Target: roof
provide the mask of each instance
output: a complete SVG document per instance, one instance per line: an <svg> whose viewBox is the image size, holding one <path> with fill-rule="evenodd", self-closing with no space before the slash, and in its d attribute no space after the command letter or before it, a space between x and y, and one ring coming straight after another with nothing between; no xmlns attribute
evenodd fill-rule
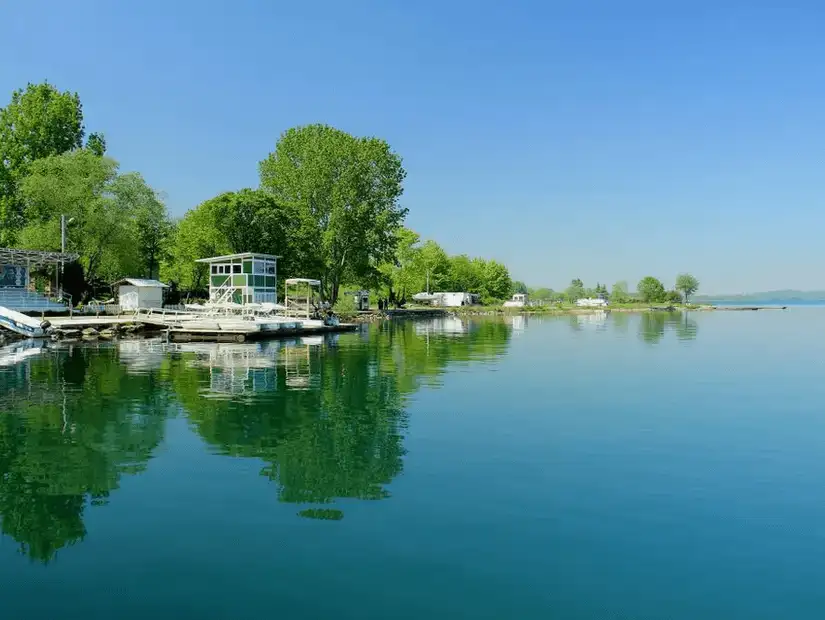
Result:
<svg viewBox="0 0 825 620"><path fill-rule="evenodd" d="M56 265L62 263L68 263L76 261L80 256L75 253L68 253L28 250L15 249L9 248L0 248L0 264L5 264L36 267L46 265Z"/></svg>
<svg viewBox="0 0 825 620"><path fill-rule="evenodd" d="M124 278L112 284L115 286L122 285L124 284L134 286L140 288L169 288L169 286L157 280L147 279L128 278Z"/></svg>
<svg viewBox="0 0 825 620"><path fill-rule="evenodd" d="M267 254L251 253L241 253L235 254L208 258L198 259L194 262L203 263L207 263L224 262L232 260L236 260L250 258L254 259L275 260L281 257L279 256Z"/></svg>
<svg viewBox="0 0 825 620"><path fill-rule="evenodd" d="M304 283L308 284L312 286L320 286L321 282L315 279L301 278L291 278L286 280L286 285L291 285Z"/></svg>

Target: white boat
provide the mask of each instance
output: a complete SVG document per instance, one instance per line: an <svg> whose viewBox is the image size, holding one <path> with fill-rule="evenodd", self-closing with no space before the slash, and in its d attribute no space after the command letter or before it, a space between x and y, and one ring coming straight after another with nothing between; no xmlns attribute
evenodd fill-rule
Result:
<svg viewBox="0 0 825 620"><path fill-rule="evenodd" d="M514 294L511 300L504 302L503 307L522 307L526 306L527 302L527 294Z"/></svg>

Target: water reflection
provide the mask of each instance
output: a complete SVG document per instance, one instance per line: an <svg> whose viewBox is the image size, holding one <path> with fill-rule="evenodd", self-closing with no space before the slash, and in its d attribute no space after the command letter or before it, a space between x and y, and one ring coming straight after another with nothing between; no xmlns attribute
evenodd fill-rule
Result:
<svg viewBox="0 0 825 620"><path fill-rule="evenodd" d="M0 350L0 481L0 515L3 533L17 541L20 551L34 560L49 562L59 550L85 539L84 515L93 506L106 502L125 476L142 472L163 440L166 418L183 410L193 430L218 454L259 459L264 463L260 473L271 481L280 501L296 504L297 516L334 521L344 518L343 507L334 505L340 499L379 500L390 496L388 485L403 469L407 400L423 385L436 385L451 364L488 363L505 353L514 327L501 321L461 322L434 321L427 323L391 322L369 327L368 331L332 339L316 338L248 344L168 344L158 340L133 340L93 345L22 344Z"/></svg>
<svg viewBox="0 0 825 620"><path fill-rule="evenodd" d="M676 333L678 340L692 340L696 338L698 329L696 321L691 318L688 312L647 312L640 315L639 336L644 342L651 344L658 344L665 335L666 331L672 331Z"/></svg>
<svg viewBox="0 0 825 620"><path fill-rule="evenodd" d="M88 506L105 503L110 493L119 487L120 477L141 472L163 437L168 395L151 375L125 376L112 354L114 350L102 351L76 347L72 349L45 350L40 356L26 361L15 369L23 372L5 372L1 375L4 389L0 401L0 510L3 532L18 542L20 551L33 559L48 562L59 549L82 540L86 533L82 517Z"/></svg>

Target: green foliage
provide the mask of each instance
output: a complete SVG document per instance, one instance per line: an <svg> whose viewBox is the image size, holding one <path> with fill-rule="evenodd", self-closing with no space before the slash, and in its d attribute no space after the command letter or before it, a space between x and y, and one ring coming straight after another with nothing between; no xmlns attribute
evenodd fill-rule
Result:
<svg viewBox="0 0 825 620"><path fill-rule="evenodd" d="M28 84L25 90L17 90L12 93L11 102L4 108L0 109L0 245L10 246L16 241L18 231L25 225L24 207L17 195L17 187L36 160L60 154L81 147L84 133L82 107L77 93L61 92L46 81L41 84Z"/></svg>
<svg viewBox="0 0 825 620"><path fill-rule="evenodd" d="M665 292L663 301L673 304L678 304L682 302L682 295L679 291L675 290L670 290Z"/></svg>
<svg viewBox="0 0 825 620"><path fill-rule="evenodd" d="M426 285L426 270L423 264L420 243L420 236L416 232L402 227L398 233L398 242L394 261L383 264L379 268L383 280L388 286L392 296L401 299L407 298L423 290Z"/></svg>
<svg viewBox="0 0 825 620"><path fill-rule="evenodd" d="M101 157L105 154L107 147L105 137L100 133L91 133L87 139L86 148L95 155Z"/></svg>
<svg viewBox="0 0 825 620"><path fill-rule="evenodd" d="M451 263L448 254L435 241L429 240L421 245L419 252L420 269L424 272L425 288L426 286L427 275L429 275L429 291L444 291L451 287L450 281L451 277Z"/></svg>
<svg viewBox="0 0 825 620"><path fill-rule="evenodd" d="M279 274L281 278L295 274L312 262L311 252L313 247L310 239L301 236L306 232L295 209L278 203L272 195L261 190L244 189L238 192L227 192L206 201L186 213L182 220L177 223L169 251L170 255L163 265L161 272L163 278L177 283L182 289L200 292L208 288L208 266L194 262L202 258L235 253L254 252L282 256L279 260Z"/></svg>
<svg viewBox="0 0 825 620"><path fill-rule="evenodd" d="M393 261L399 231L407 212L399 203L406 174L398 157L385 141L375 138L358 138L326 125L317 124L289 129L280 138L273 153L260 163L261 187L272 194L278 203L293 208L300 218L306 237L316 239L313 254L315 270L306 275L317 275L321 281L324 297L334 303L338 297L340 285L345 280L358 281L377 278L377 265Z"/></svg>
<svg viewBox="0 0 825 620"><path fill-rule="evenodd" d="M675 289L681 292L684 297L684 302L688 304L690 296L694 294L699 288L699 281L693 276L687 273L677 275Z"/></svg>
<svg viewBox="0 0 825 620"><path fill-rule="evenodd" d="M579 299L584 298L586 295L583 283L580 279L577 278L572 280L570 285L565 292L568 301L572 303Z"/></svg>
<svg viewBox="0 0 825 620"><path fill-rule="evenodd" d="M627 282L623 281L619 281L613 285L610 295L611 302L616 303L626 303L631 300L628 290Z"/></svg>
<svg viewBox="0 0 825 620"><path fill-rule="evenodd" d="M646 303L655 303L665 301L665 289L661 281L651 276L646 276L637 284L637 291L641 300Z"/></svg>
<svg viewBox="0 0 825 620"><path fill-rule="evenodd" d="M172 230L172 226L165 207L154 190L148 186L140 174L132 172L117 177L112 184L111 193L118 204L117 211L130 219L131 229L127 235L137 242L133 247L135 254L131 258L131 264L124 261L119 264L120 272L151 278L158 277L160 261L165 258L166 244Z"/></svg>
<svg viewBox="0 0 825 620"><path fill-rule="evenodd" d="M20 181L19 195L24 206L27 224L20 233L20 245L25 248L43 250L60 250L60 217L63 213L74 221L67 235L67 251L79 251L86 276L90 282L99 277L113 278L136 263L136 249L129 234L133 231L133 222L126 202L113 194L114 183L117 177L117 163L109 158L96 156L82 149L65 154L40 159L31 164L29 174Z"/></svg>
<svg viewBox="0 0 825 620"><path fill-rule="evenodd" d="M529 294L530 292L529 288L524 282L520 281L512 281L512 294Z"/></svg>

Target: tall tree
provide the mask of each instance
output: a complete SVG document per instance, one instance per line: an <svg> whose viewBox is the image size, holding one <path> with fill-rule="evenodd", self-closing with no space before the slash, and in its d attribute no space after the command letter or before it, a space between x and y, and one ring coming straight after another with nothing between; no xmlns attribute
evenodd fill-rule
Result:
<svg viewBox="0 0 825 620"><path fill-rule="evenodd" d="M675 289L680 292L681 292L684 297L684 302L687 304L691 295L692 295L699 289L699 282L693 275L686 273L677 275L676 284Z"/></svg>
<svg viewBox="0 0 825 620"><path fill-rule="evenodd" d="M358 138L327 125L316 124L288 129L280 138L273 153L260 163L261 187L272 194L278 203L295 208L307 233L317 239L314 249L316 273L307 273L319 277L325 298L333 303L337 300L341 283L346 280L355 281L374 278L378 265L392 260L397 242L397 233L408 211L398 204L403 191L404 170L400 158L385 141L377 138Z"/></svg>
<svg viewBox="0 0 825 620"><path fill-rule="evenodd" d="M507 299L511 294L513 286L509 272L506 266L494 260L483 261L482 271L481 274L482 284L479 292L484 303L488 304Z"/></svg>
<svg viewBox="0 0 825 620"><path fill-rule="evenodd" d="M574 302L578 299L585 297L585 291L583 283L580 279L577 278L572 280L570 285L566 291L566 294L569 302Z"/></svg>
<svg viewBox="0 0 825 620"><path fill-rule="evenodd" d="M483 265L466 255L458 255L450 258L450 287L456 292L466 292L479 293L482 285L482 276L481 269Z"/></svg>
<svg viewBox="0 0 825 620"><path fill-rule="evenodd" d="M402 299L422 291L426 285L426 278L425 271L421 263L420 236L415 232L406 228L401 228L398 234L398 242L394 260L385 264L380 268L383 278L390 287L390 296Z"/></svg>
<svg viewBox="0 0 825 620"><path fill-rule="evenodd" d="M243 189L238 192L226 192L206 201L187 213L177 227L174 243L170 244L171 257L164 264L163 275L187 290L199 290L206 286L207 266L195 263L197 259L221 254L251 252L279 255L279 274L292 276L313 262L312 238L305 237L307 230L295 208L279 204L270 193L260 190Z"/></svg>
<svg viewBox="0 0 825 620"><path fill-rule="evenodd" d="M429 240L422 244L419 253L419 257L420 267L423 272L424 284L425 289L429 284L429 291L444 291L450 287L450 258L440 245L438 245L435 241Z"/></svg>
<svg viewBox="0 0 825 620"><path fill-rule="evenodd" d="M135 219L137 196L151 193L139 177L130 177L121 184L117 174L117 162L107 157L100 157L84 148L68 153L36 160L29 167L29 174L21 180L18 194L24 207L27 224L20 233L20 245L29 249L55 250L60 248L60 216L64 215L73 220L67 239L67 250L78 252L88 282L93 283L99 280L110 281L137 268L139 256Z"/></svg>
<svg viewBox="0 0 825 620"><path fill-rule="evenodd" d="M665 301L666 294L664 286L657 278L650 276L646 276L637 284L637 291L642 301L646 303L657 302Z"/></svg>
<svg viewBox="0 0 825 620"><path fill-rule="evenodd" d="M150 278L158 277L159 265L166 247L166 242L171 230L171 224L165 207L157 194L145 181L139 173L132 172L118 176L113 182L110 191L117 202L118 212L131 215L133 237L136 241L132 264L133 275L139 275Z"/></svg>
<svg viewBox="0 0 825 620"><path fill-rule="evenodd" d="M628 285L626 281L619 281L614 284L610 294L610 298L613 303L626 303L629 299Z"/></svg>
<svg viewBox="0 0 825 620"><path fill-rule="evenodd" d="M61 154L82 146L84 132L82 107L77 93L61 92L45 81L41 84L28 84L25 89L13 91L10 104L0 110L0 245L12 245L16 239L18 231L25 225L24 208L17 195L17 187L33 162L39 159Z"/></svg>

